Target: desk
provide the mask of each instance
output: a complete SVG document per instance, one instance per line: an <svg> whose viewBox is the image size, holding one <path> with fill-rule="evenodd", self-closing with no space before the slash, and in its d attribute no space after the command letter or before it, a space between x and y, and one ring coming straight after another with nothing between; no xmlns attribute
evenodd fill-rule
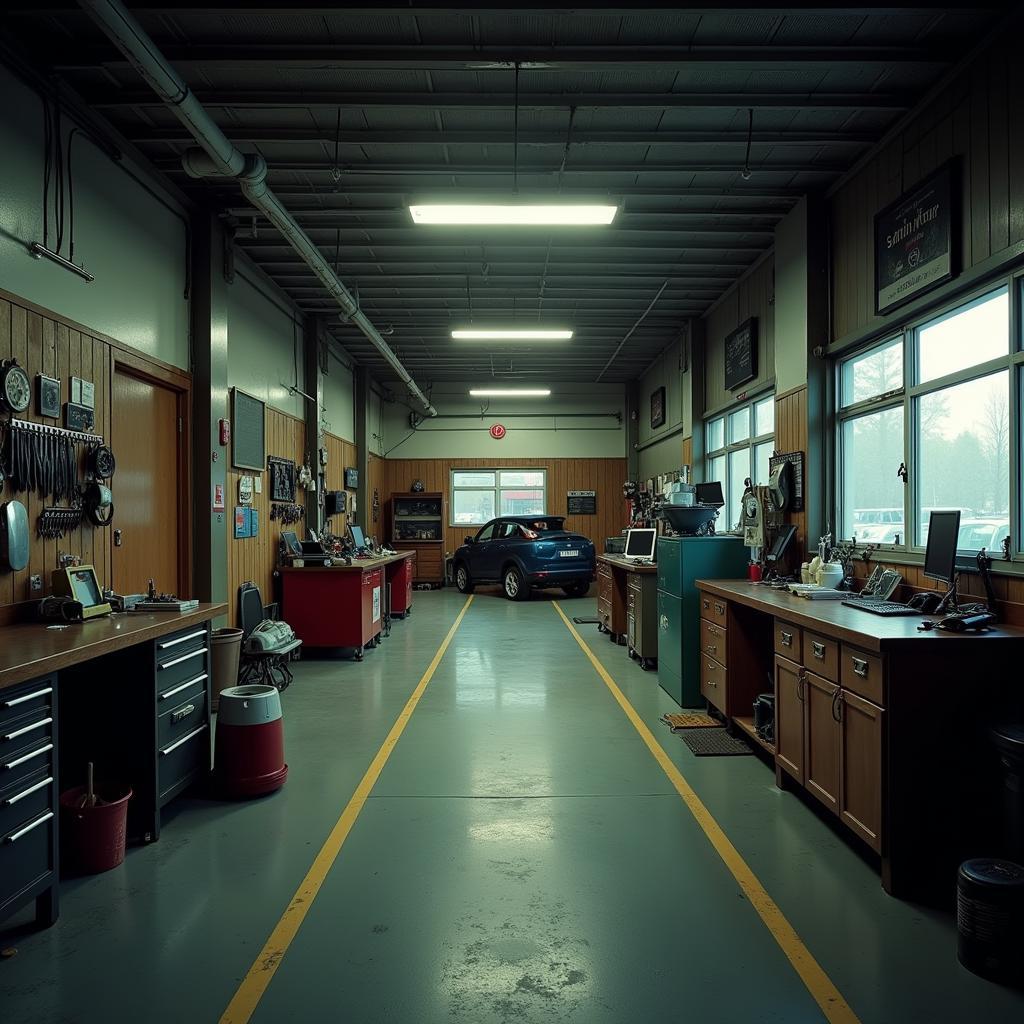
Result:
<svg viewBox="0 0 1024 1024"><path fill-rule="evenodd" d="M1024 653L1024 630L1005 626L984 635L918 631L922 617L880 617L831 601L812 601L748 582L697 580L700 597L701 693L737 728L752 736L772 756L779 788L802 788L880 858L883 887L895 896L947 901L955 890L955 868L965 858L999 850L1000 780L988 730L992 724L1019 719L1024 711L1024 688L1020 684L1020 666ZM775 744L766 744L753 735L751 705L757 692L775 693Z"/></svg>
<svg viewBox="0 0 1024 1024"><path fill-rule="evenodd" d="M657 565L642 565L619 555L603 554L597 556L598 604L599 628L617 643L626 643L631 657L637 658L642 668L647 669L657 658Z"/></svg>
<svg viewBox="0 0 1024 1024"><path fill-rule="evenodd" d="M84 781L86 762L95 761L98 776L129 783L133 790L128 823L128 838L151 842L160 836L160 809L191 784L207 775L211 764L209 650L210 622L227 611L225 604L202 604L193 612L110 616L56 630L32 622L0 628L0 920L34 899L39 923L51 924L57 919L59 878L58 793Z"/></svg>
<svg viewBox="0 0 1024 1024"><path fill-rule="evenodd" d="M395 589L404 590L403 615L411 608L411 559L415 558L414 552L401 552L394 555L354 560L352 565L281 567L282 617L288 622L306 647L353 649L357 660L361 660L365 646L378 644L382 625L385 578L390 575L392 582L392 608L395 604Z"/></svg>

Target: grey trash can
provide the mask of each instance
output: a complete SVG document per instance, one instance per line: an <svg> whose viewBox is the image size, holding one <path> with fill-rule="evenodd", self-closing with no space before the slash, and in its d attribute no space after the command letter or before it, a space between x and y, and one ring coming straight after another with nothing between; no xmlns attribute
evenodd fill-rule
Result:
<svg viewBox="0 0 1024 1024"><path fill-rule="evenodd" d="M214 631L212 638L211 678L212 710L217 712L220 692L226 688L237 685L243 630L239 628L222 628Z"/></svg>

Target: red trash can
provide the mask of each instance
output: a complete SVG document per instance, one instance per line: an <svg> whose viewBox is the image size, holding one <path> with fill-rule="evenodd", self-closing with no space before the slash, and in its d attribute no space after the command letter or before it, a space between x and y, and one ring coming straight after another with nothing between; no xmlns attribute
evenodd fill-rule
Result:
<svg viewBox="0 0 1024 1024"><path fill-rule="evenodd" d="M279 691L270 685L244 685L222 689L216 726L214 778L217 788L228 797L250 797L272 792L284 785L288 770L284 760L283 722Z"/></svg>

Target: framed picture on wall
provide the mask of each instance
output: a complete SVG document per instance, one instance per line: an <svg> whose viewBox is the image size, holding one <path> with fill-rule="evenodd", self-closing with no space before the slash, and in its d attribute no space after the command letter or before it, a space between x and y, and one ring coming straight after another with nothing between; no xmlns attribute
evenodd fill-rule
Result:
<svg viewBox="0 0 1024 1024"><path fill-rule="evenodd" d="M651 429L659 427L665 423L666 419L666 388L663 386L654 390L651 395Z"/></svg>
<svg viewBox="0 0 1024 1024"><path fill-rule="evenodd" d="M756 378L757 374L757 318L750 318L725 337L725 388L731 391Z"/></svg>

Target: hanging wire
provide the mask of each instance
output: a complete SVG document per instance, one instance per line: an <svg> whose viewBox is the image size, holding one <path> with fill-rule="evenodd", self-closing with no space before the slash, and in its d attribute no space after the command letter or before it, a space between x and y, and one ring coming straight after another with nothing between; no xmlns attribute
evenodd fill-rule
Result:
<svg viewBox="0 0 1024 1024"><path fill-rule="evenodd" d="M46 96L41 96L44 116L44 162L43 185L43 245L48 249L49 207L49 189L52 159L52 123L50 106Z"/></svg>
<svg viewBox="0 0 1024 1024"><path fill-rule="evenodd" d="M335 185L335 191L337 191L341 176L341 171L339 163L340 143L341 115L340 105L337 110L336 119L336 127L334 149L334 164L331 171L331 175Z"/></svg>
<svg viewBox="0 0 1024 1024"><path fill-rule="evenodd" d="M341 231L340 226L336 228L336 244L335 249L334 272L337 277L339 274L340 252L340 235Z"/></svg>
<svg viewBox="0 0 1024 1024"><path fill-rule="evenodd" d="M72 148L73 138L82 131L76 127L69 133L67 141L67 181L68 203L69 239L69 260L74 263L74 202L73 179Z"/></svg>
<svg viewBox="0 0 1024 1024"><path fill-rule="evenodd" d="M514 64L514 121L513 144L513 193L518 194L518 131L519 109L519 79L520 65L518 61Z"/></svg>
<svg viewBox="0 0 1024 1024"><path fill-rule="evenodd" d="M64 149L62 131L62 114L59 93L55 103L53 137L55 141L55 183L56 187L55 204L56 249L59 254L63 247L65 223L65 204L64 181L65 172L64 161Z"/></svg>
<svg viewBox="0 0 1024 1024"><path fill-rule="evenodd" d="M748 108L748 130L745 159L743 169L741 173L742 180L749 180L752 173L749 165L752 139L753 119L753 108Z"/></svg>

